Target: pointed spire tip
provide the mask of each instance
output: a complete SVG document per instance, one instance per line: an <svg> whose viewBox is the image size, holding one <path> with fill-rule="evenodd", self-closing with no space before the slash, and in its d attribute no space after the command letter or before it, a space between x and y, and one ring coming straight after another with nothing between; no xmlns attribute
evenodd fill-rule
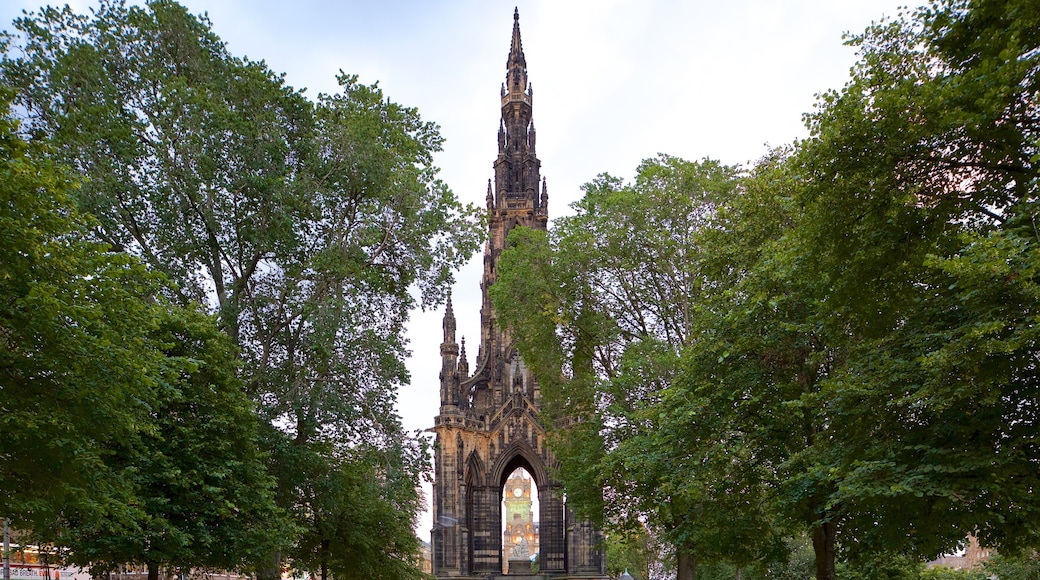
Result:
<svg viewBox="0 0 1040 580"><path fill-rule="evenodd" d="M509 58L507 62L507 70L516 66L522 69L526 68L526 63L523 54L522 45L520 35L518 8L514 10L514 22L510 52ZM526 73L523 79L523 85L527 85Z"/></svg>

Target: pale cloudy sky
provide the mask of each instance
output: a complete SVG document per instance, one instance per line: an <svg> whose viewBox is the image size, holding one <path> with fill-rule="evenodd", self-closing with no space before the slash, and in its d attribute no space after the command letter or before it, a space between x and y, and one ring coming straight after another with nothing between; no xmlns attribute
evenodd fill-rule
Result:
<svg viewBox="0 0 1040 580"><path fill-rule="evenodd" d="M358 75L363 83L378 82L392 100L418 108L424 118L438 123L447 142L437 160L443 178L462 200L482 206L497 147L499 92L509 48L514 5L519 8L523 44L534 93L534 121L538 131L538 153L548 185L550 217L561 215L580 195L580 186L602 171L629 179L640 161L661 152L689 159L711 157L730 164L748 164L766 153L768 146L779 146L806 135L801 115L812 109L816 93L844 85L856 54L842 43L843 31L859 32L882 16L894 16L902 3L892 0L606 0L434 1L182 0L194 13L208 12L214 29L234 55L265 60L275 72L284 72L288 83L313 95L336 90L335 74L340 70ZM441 312L415 313L410 324L412 385L400 392L399 408L408 429L430 428L437 410ZM480 257L475 257L459 275L454 291L459 333L478 338ZM4 28L24 9L37 9L39 1L1 0L0 19ZM419 536L429 540L429 514L420 522ZM81 13L95 3L78 0L70 4Z"/></svg>

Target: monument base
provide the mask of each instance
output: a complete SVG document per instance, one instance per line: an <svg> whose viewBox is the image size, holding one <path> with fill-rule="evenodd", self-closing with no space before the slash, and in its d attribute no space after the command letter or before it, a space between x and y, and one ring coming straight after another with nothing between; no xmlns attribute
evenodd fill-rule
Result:
<svg viewBox="0 0 1040 580"><path fill-rule="evenodd" d="M516 559L510 558L508 562L508 576L521 575L533 575L531 562L529 558L522 558Z"/></svg>

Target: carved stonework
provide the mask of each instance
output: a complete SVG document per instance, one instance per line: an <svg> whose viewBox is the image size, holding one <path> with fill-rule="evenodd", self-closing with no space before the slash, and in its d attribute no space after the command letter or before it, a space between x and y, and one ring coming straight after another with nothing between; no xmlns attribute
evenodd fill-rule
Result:
<svg viewBox="0 0 1040 580"><path fill-rule="evenodd" d="M510 230L517 225L546 230L548 193L535 152L535 132L532 120L533 97L521 44L518 15L515 11L511 47L501 97L502 112L493 180L489 180L487 197L489 237L484 254L480 342L472 374L463 348L456 344L456 327L450 297L445 311L440 378L441 407L432 430L436 433L432 544L433 572L438 578L490 578L502 575L504 560L520 563L531 544L508 546L508 553L503 554L502 491L508 477L518 468L525 468L536 486L539 506L537 555L540 576L560 578L606 578L601 533L585 520L578 520L565 508L559 483L551 476L556 460L542 443L544 432L540 419L542 402L537 382L518 354L508 333L498 324L488 291L497 279L497 263ZM530 574L528 566L513 566L510 576Z"/></svg>

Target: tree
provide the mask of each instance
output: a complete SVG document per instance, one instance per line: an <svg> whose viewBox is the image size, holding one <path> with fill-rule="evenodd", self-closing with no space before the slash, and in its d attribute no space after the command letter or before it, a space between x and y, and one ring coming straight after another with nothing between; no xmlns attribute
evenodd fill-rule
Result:
<svg viewBox="0 0 1040 580"><path fill-rule="evenodd" d="M159 379L160 397L149 414L154 430L115 446L109 463L117 467L119 477L133 482L137 504L143 513L131 525L112 528L104 518L65 517L59 542L71 562L90 567L99 574L130 562L147 565L149 580L157 580L160 567L206 568L228 570L255 570L272 550L284 547L294 530L283 512L275 506L274 481L267 470L259 445L257 416L236 375L237 365L231 341L217 329L215 319L191 310L171 306L150 338L165 356Z"/></svg>
<svg viewBox="0 0 1040 580"><path fill-rule="evenodd" d="M825 280L812 276L795 275L797 259L786 236L799 217L790 201L798 186L783 150L759 162L739 194L718 207L715 219L700 238L705 283L688 347L681 354L681 371L650 413L660 417L653 447L674 466L673 485L713 490L721 507L702 521L709 530L753 535L772 529L783 532L791 522L808 532L816 552L817 578L833 578L837 523L844 507L831 501L834 483L827 478L826 442L838 437L839 422L819 405L822 382L842 354L816 318L815 301ZM749 553L741 564L765 563L780 556L782 536L774 536L772 550ZM766 507L764 511L741 508L747 504ZM747 540L738 535L729 540L746 545Z"/></svg>
<svg viewBox="0 0 1040 580"><path fill-rule="evenodd" d="M638 580L656 580L668 577L664 565L664 557L662 553L662 546L656 542L647 530L641 530L625 535L615 533L607 536L605 542L607 574L614 578L620 577L625 571Z"/></svg>
<svg viewBox="0 0 1040 580"><path fill-rule="evenodd" d="M161 395L156 379L164 357L149 338L161 319L161 311L149 299L160 287L158 278L129 256L106 252L104 245L86 240L90 220L77 213L69 199L78 182L70 172L49 160L44 146L20 140L7 105L5 89L0 120L0 195L0 332L0 424L5 434L0 443L0 510L17 529L49 529L62 512L76 512L89 519L105 516L119 526L133 522L139 516L133 483L119 477L108 461L112 449L121 441L138 437L152 428L147 416Z"/></svg>
<svg viewBox="0 0 1040 580"><path fill-rule="evenodd" d="M423 306L439 302L454 270L479 246L478 210L461 204L437 176L430 157L442 144L436 126L385 97L377 86L361 86L355 77L340 75L341 93L308 101L260 63L232 57L204 20L191 15L174 1L157 0L141 7L106 1L89 17L47 8L14 23L24 38L19 55L9 50L2 66L4 81L18 88L16 102L24 113L27 136L54 141L58 157L89 177L77 201L98 218L94 234L120 251L130 252L177 283L170 296L181 303L213 304L221 325L241 351L243 380L264 419L279 429L264 431L278 464L280 505L298 515L307 499L287 457L321 452L340 462L353 453L366 458L378 447L392 463L405 434L393 411L396 387L406 381L404 325L417 286ZM412 482L416 474L387 471L383 474ZM418 462L401 463L418 470Z"/></svg>
<svg viewBox="0 0 1040 580"><path fill-rule="evenodd" d="M1022 557L1007 557L1000 554L995 555L983 565L985 573L990 576L996 576L1003 580L1035 580L1040 579L1040 555L1035 553Z"/></svg>
<svg viewBox="0 0 1040 580"><path fill-rule="evenodd" d="M572 247L518 233L517 249L535 250L528 259L503 253L500 293L543 306L536 317L502 310L517 330L525 357L546 362L538 380L557 386L567 410L582 420L560 448L584 470L570 482L579 506L603 485L606 507L640 515L703 553L728 542L750 546L725 535L726 530L753 528L755 519L732 528L698 508L714 505L743 516L761 515L772 530L779 514L807 529L814 541L817 579L835 579L839 558L862 567L868 555L885 552L912 562L953 549L973 530L988 545L1014 550L1036 546L1034 476L1039 459L1030 441L1036 425L1037 198L1039 13L1028 3L950 0L874 26L851 42L861 47L861 61L845 89L825 94L808 120L812 137L761 160L738 194L715 199L688 252L668 264L684 271L658 277L652 265L689 232L685 223L661 221L641 230L619 203L597 221L579 213L585 231L574 231ZM627 238L646 244L629 263L616 259ZM734 497L767 507L760 512L725 504ZM602 237L600 222L622 234ZM603 189L613 191L622 185L602 178ZM590 281L570 272L596 272Z"/></svg>
<svg viewBox="0 0 1040 580"><path fill-rule="evenodd" d="M110 569L115 563L160 561L237 568L256 556L251 550L270 544L268 530L281 525L269 480L257 448L255 417L235 375L234 354L212 319L157 299L162 290L161 277L149 272L134 258L106 251L105 245L87 241L92 220L77 213L67 194L77 183L71 174L47 161L39 144L22 142L14 132L14 123L6 114L1 125L4 164L3 279L3 405L6 431L2 469L3 511L18 527L71 553L74 562ZM171 534L177 541L156 541Z"/></svg>
<svg viewBox="0 0 1040 580"><path fill-rule="evenodd" d="M797 201L805 213L792 237L805 264L828 283L818 311L845 340L847 357L823 385L828 412L843 418L847 436L831 450L836 500L854 508L846 524L850 553L875 551L881 546L929 557L950 549L973 531L988 546L1014 550L1038 544L1033 521L1037 508L1031 475L1040 461L1029 435L1037 423L1035 351L1036 261L1037 137L1040 120L1035 106L1040 60L1037 12L1027 2L933 2L909 16L875 26L851 42L861 47L861 62L844 90L827 94L809 123L814 137L803 144L798 166L806 182Z"/></svg>
<svg viewBox="0 0 1040 580"><path fill-rule="evenodd" d="M414 449L403 449L392 457L400 458L396 464L385 463L388 454L378 449L372 449L369 456L357 454L333 463L316 453L308 475L313 477L313 483L307 489L305 517L312 522L293 551L293 561L318 573L321 578L356 576L375 579L425 578L413 563L420 544L414 533L415 515L422 501L417 480L411 479L421 468L404 462L428 463L429 456Z"/></svg>
<svg viewBox="0 0 1040 580"><path fill-rule="evenodd" d="M705 290L704 254L697 241L720 203L735 194L737 171L710 160L693 163L663 155L642 162L632 185L604 174L585 187L585 197L575 205L576 215L559 219L548 240L536 232L518 229L500 260L499 279L492 291L496 309L517 337L521 353L538 378L549 409L558 410L562 422L551 436L571 504L590 516L606 511L607 521L619 527L649 524L678 554L680 576L693 573L697 556L709 560L728 559L742 565L777 549L774 524L760 503L734 504L731 499L763 491L756 483L726 481L728 459L716 453L717 462L704 455L723 442L705 428L705 446L698 446L688 433L662 436L662 426L667 420L658 407L680 371L679 354L691 345L697 308L695 301ZM709 471L716 485L702 485ZM740 513L750 519L736 524Z"/></svg>
<svg viewBox="0 0 1040 580"><path fill-rule="evenodd" d="M724 421L751 451L730 458L770 466L781 506L813 528L818 578L835 578L838 555L853 562L883 551L926 559L952 549L974 530L989 544L1015 549L1037 544L1028 520L1036 509L1030 476L1039 461L1023 430L1036 424L1033 312L1037 303L1035 287L1036 108L1028 105L1037 93L1037 38L1033 13L1017 3L938 2L907 17L875 26L852 41L862 47L862 61L843 91L826 94L810 120L813 138L797 144L774 170L760 164L747 191L764 188L766 196L737 198L737 217L719 233L737 232L743 222L776 234L748 245L739 234L729 244L749 253L728 262L741 274L726 285L730 293L703 322L706 334L685 353L688 361L671 409L688 429L705 425L689 392L702 393L730 415ZM782 217L755 220L763 204Z"/></svg>

